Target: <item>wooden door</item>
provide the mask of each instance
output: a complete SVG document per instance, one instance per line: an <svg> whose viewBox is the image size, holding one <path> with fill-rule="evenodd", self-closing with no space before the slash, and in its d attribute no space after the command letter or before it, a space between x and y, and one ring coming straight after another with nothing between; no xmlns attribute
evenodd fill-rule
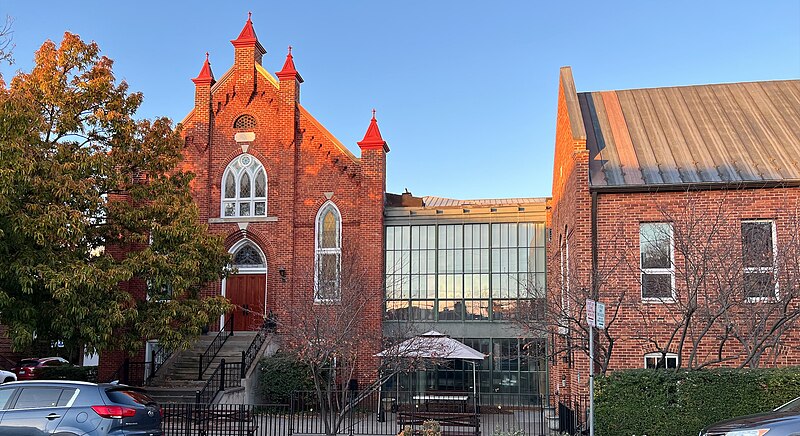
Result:
<svg viewBox="0 0 800 436"><path fill-rule="evenodd" d="M227 278L226 289L226 296L235 307L234 312L234 331L253 330L257 330L262 324L265 311L265 304L266 274L237 274Z"/></svg>

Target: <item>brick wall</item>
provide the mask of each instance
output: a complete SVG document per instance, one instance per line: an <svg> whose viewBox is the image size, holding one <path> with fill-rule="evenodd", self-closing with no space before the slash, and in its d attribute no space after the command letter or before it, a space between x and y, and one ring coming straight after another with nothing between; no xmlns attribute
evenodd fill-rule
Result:
<svg viewBox="0 0 800 436"><path fill-rule="evenodd" d="M221 179L227 165L244 151L234 139L233 123L242 113L255 116L255 137L247 151L263 164L268 178L267 201L267 216L275 219L268 222L249 221L244 230L240 229L244 222L209 223L211 231L225 236L228 248L245 237L257 244L267 257L267 308L274 312L279 320L288 318L287 307L300 308L313 304L314 238L316 214L330 195L342 216L342 245L355 249L366 273L368 287L382 290L382 226L385 183L386 158L384 150L364 150L359 158L355 157L299 104L300 81L293 77L284 77L279 81L270 77L261 68L261 53L258 47L240 47L235 48L235 65L214 86L196 85L195 108L185 121L184 133L186 140L184 168L197 174L192 184L193 194L200 208L202 222L220 218ZM364 328L380 333L382 303L379 297L367 310L367 316L362 321ZM371 356L379 350L376 342L365 347L363 354L366 365L360 376L367 378L374 376L374 361ZM204 289L205 295L219 295L221 287L219 283ZM264 57L264 61L280 65L283 59ZM281 280L279 269L285 269L286 281Z"/></svg>

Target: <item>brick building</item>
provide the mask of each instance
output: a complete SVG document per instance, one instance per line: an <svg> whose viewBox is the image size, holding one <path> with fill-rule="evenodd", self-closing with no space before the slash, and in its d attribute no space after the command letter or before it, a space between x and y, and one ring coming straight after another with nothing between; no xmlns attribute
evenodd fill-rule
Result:
<svg viewBox="0 0 800 436"><path fill-rule="evenodd" d="M194 107L182 122L185 141L183 169L193 172L192 193L199 207L200 218L215 233L223 235L238 273L205 290L205 295L224 295L235 305L233 329L238 330L256 330L270 311L280 320L288 319L287 308L299 309L321 302L329 303L337 299L342 256L352 252L358 255L366 287L380 289L383 277L383 216L387 144L381 137L374 114L363 140L359 142L360 156L355 155L300 104L302 77L296 69L290 47L282 68L273 77L261 62L267 60L265 50L258 39L249 17L239 36L231 42L235 52L234 63L218 80L213 73L207 56L196 79ZM382 308L380 299L364 311L363 328L379 332ZM362 350L368 357L379 351L377 343L374 349ZM114 359L104 357L102 366L115 365Z"/></svg>
<svg viewBox="0 0 800 436"><path fill-rule="evenodd" d="M597 334L596 368L699 367L710 365L743 366L800 365L797 241L800 191L800 80L577 93L569 66L560 71L552 198L547 218L550 231L548 249L548 312L559 325L551 330L551 391L565 393L587 391L588 364L585 298L593 298L605 303L607 329Z"/></svg>

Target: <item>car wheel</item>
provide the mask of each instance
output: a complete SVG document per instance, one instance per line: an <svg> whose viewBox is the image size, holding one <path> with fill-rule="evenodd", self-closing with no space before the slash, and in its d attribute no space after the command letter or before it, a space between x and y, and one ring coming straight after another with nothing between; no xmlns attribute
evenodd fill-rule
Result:
<svg viewBox="0 0 800 436"><path fill-rule="evenodd" d="M4 383L12 382L16 380L15 379L11 377L7 377L3 382Z"/></svg>

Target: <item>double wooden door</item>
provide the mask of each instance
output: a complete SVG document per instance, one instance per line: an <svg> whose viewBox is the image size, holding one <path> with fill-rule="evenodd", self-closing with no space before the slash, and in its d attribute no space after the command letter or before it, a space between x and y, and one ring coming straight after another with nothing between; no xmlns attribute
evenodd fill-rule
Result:
<svg viewBox="0 0 800 436"><path fill-rule="evenodd" d="M228 277L226 285L226 296L235 307L234 312L234 330L257 330L263 322L263 317L265 313L266 274L239 274Z"/></svg>

